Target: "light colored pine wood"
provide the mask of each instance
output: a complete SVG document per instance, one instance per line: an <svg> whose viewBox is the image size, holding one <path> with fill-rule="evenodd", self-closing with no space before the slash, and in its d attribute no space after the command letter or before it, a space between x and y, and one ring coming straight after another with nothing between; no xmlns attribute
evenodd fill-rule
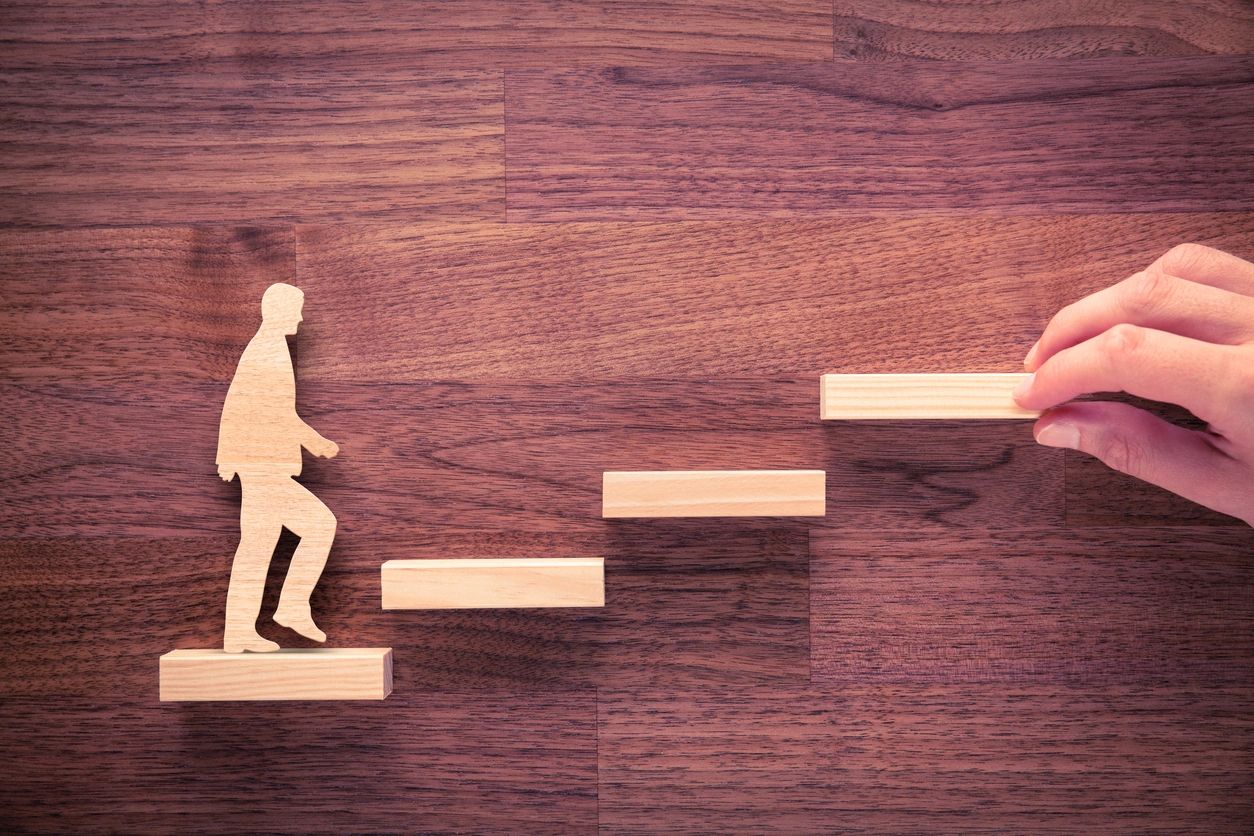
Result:
<svg viewBox="0 0 1254 836"><path fill-rule="evenodd" d="M262 655L233 653L215 649L184 649L171 651L160 658L160 700L166 701L299 700L382 700L392 692L392 648L314 648L310 649L286 649Z"/></svg>
<svg viewBox="0 0 1254 836"><path fill-rule="evenodd" d="M403 609L537 608L542 607L604 607L604 560L599 557L575 558L495 558L391 560L382 565L382 605L384 610Z"/></svg>
<svg viewBox="0 0 1254 836"><path fill-rule="evenodd" d="M1013 400L1011 392L1028 375L1021 373L965 373L961 374L825 374L821 381L821 416L822 420L923 419L1027 419L1036 417L1041 413L1020 407Z"/></svg>
<svg viewBox="0 0 1254 836"><path fill-rule="evenodd" d="M825 510L826 472L819 470L741 470L737 471L666 471L604 472L602 517L607 518L683 517L807 516L824 516Z"/></svg>
<svg viewBox="0 0 1254 836"><path fill-rule="evenodd" d="M230 483L238 474L242 487L241 538L233 562L226 604L224 648L227 652L274 652L280 645L257 634L256 628L268 567L281 530L286 527L301 539L291 560L273 620L314 641L325 641L327 635L313 622L309 600L325 565L336 529L336 516L314 495L294 479L302 470L302 448L322 457L335 457L339 447L306 424L297 414L295 378L286 336L295 334L302 319L304 293L290 284L276 283L266 290L261 301L262 324L244 351L228 391L221 417L217 461L220 478Z"/></svg>

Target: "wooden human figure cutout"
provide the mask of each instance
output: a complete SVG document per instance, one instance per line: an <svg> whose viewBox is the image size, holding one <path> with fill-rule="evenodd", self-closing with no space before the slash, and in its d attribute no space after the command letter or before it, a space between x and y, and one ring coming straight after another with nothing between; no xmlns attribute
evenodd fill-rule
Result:
<svg viewBox="0 0 1254 836"><path fill-rule="evenodd" d="M259 635L256 629L268 568L281 531L285 526L300 538L283 586L274 621L320 643L327 637L313 621L308 600L323 570L336 531L336 518L326 505L293 478L302 472L302 447L321 457L335 457L338 446L315 431L297 415L294 373L286 337L295 334L302 319L303 292L290 284L276 283L266 290L261 301L262 324L244 351L227 394L221 418L217 462L219 475L227 483L239 476L242 496L240 543L234 557L226 604L224 650L229 653L276 651L280 645Z"/></svg>

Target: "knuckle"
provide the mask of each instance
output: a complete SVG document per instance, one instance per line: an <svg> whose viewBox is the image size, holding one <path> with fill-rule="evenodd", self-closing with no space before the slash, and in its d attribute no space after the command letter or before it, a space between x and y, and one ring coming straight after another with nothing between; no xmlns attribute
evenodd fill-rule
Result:
<svg viewBox="0 0 1254 836"><path fill-rule="evenodd" d="M1162 308L1166 305L1172 292L1172 280L1164 273L1157 271L1142 271L1126 280L1124 290L1124 305L1128 311L1143 314L1153 312Z"/></svg>
<svg viewBox="0 0 1254 836"><path fill-rule="evenodd" d="M1102 350L1107 356L1119 359L1126 358L1136 353L1143 343L1145 338L1145 330L1137 326L1125 323L1121 323L1107 330L1102 337Z"/></svg>
<svg viewBox="0 0 1254 836"><path fill-rule="evenodd" d="M1070 323L1078 320L1082 318L1084 309L1084 298L1067 304L1059 309L1049 321L1043 331L1048 331L1052 328L1064 328Z"/></svg>
<svg viewBox="0 0 1254 836"><path fill-rule="evenodd" d="M1207 246L1191 242L1184 242L1171 247L1162 259L1162 263L1173 273L1186 272L1191 268L1197 267L1211 257L1215 250Z"/></svg>
<svg viewBox="0 0 1254 836"><path fill-rule="evenodd" d="M1217 369L1217 379L1229 381L1231 389L1224 392L1227 403L1240 404L1243 410L1254 409L1254 352L1240 348L1228 358L1230 362L1223 368Z"/></svg>

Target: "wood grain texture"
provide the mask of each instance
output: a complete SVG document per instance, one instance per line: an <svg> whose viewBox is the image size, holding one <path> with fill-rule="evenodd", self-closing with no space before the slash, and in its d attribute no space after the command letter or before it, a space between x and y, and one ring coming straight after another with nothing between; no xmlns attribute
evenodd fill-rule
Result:
<svg viewBox="0 0 1254 836"><path fill-rule="evenodd" d="M508 218L513 221L781 216L934 210L997 210L1002 212L1235 211L1254 208L1254 169L1248 137L1254 130L1254 114L1247 105L1254 85L1254 56L953 64L911 63L886 72L877 64L851 63L759 66L506 71Z"/></svg>
<svg viewBox="0 0 1254 836"><path fill-rule="evenodd" d="M151 387L179 380L229 380L241 352L260 321L258 302L267 285L276 281L295 282L296 253L291 227L179 227L81 230L0 231L0 379L6 383L137 384Z"/></svg>
<svg viewBox="0 0 1254 836"><path fill-rule="evenodd" d="M25 384L4 385L0 399L22 405L0 428L0 469L6 476L0 483L0 528L7 536L96 536L115 537L133 534L179 536L238 533L240 492L238 486L225 484L216 475L215 457L218 412L228 384L178 386L172 382L161 384L159 397L154 395L154 384L92 386L86 383L47 387Z"/></svg>
<svg viewBox="0 0 1254 836"><path fill-rule="evenodd" d="M467 831L563 833L594 831L596 824L595 697L593 692L472 691L395 693L383 702L159 704L155 699L155 662L150 661L149 697L6 699L0 701L5 720L0 735L0 765L6 776L5 829L22 832L250 832L305 833Z"/></svg>
<svg viewBox="0 0 1254 836"><path fill-rule="evenodd" d="M904 682L1073 682L1147 685L1174 683L1254 685L1254 567L1249 558L1254 532L1196 529L1105 529L1088 532L1000 529L983 534L925 535L902 531L877 531L839 537L817 534L811 542L811 623L814 681L827 683Z"/></svg>
<svg viewBox="0 0 1254 836"><path fill-rule="evenodd" d="M600 519L604 470L788 469L803 465L827 471L828 517L776 522L786 527L1001 526L1063 523L1063 453L1036 445L1026 422L970 425L959 422L818 422L815 381L766 378L737 381L656 380L530 384L381 384L303 383L299 408L308 422L344 444L332 462L306 457L301 481L337 515L339 541L373 535L409 544L414 533L476 528L596 535L616 524ZM10 477L0 482L0 533L18 537L197 536L238 533L239 488L220 481L213 461L220 403L226 384L168 384L156 400L148 387L0 387L0 396L24 404L14 421L0 426L0 468Z"/></svg>
<svg viewBox="0 0 1254 836"><path fill-rule="evenodd" d="M920 0L834 0L834 52L835 58L891 62L902 58L1023 60L1028 59L1143 55L1248 54L1254 41L1254 9L1242 0L1143 0L1132 3L1095 3L1082 0L1047 0L1025 3L997 0L975 4L947 0L939 3Z"/></svg>
<svg viewBox="0 0 1254 836"><path fill-rule="evenodd" d="M318 70L275 76L236 66L210 72L166 72L144 69L71 72L53 69L6 73L0 83L0 149L0 227L107 226L396 218L501 219L504 207L502 74L498 71Z"/></svg>
<svg viewBox="0 0 1254 836"><path fill-rule="evenodd" d="M1141 270L1177 242L1194 240L1248 256L1254 253L1254 215L1247 213L962 217L922 214L890 218L610 224L425 224L298 228L300 284L320 312L302 327L299 374L302 380L389 381L433 380L507 381L705 377L813 377L830 372L1021 371L1021 359L1058 307Z"/></svg>
<svg viewBox="0 0 1254 836"><path fill-rule="evenodd" d="M626 524L609 527L600 536L489 530L432 532L415 525L401 541L359 533L339 538L311 605L336 645L394 647L396 659L393 697L436 688L518 689L608 685L666 687L806 682L809 674L807 540L804 530L745 524L715 528L674 523L663 528ZM222 640L222 610L236 538L224 537L11 539L0 541L0 627L15 639L0 646L0 696L84 696L105 702L157 694L157 658L172 649L214 647ZM606 605L602 608L512 610L382 611L378 568L386 560L507 553L525 557L594 552L605 555ZM296 538L285 535L271 563L258 632L289 647L314 646L270 621Z"/></svg>
<svg viewBox="0 0 1254 836"><path fill-rule="evenodd" d="M391 648L354 648L335 647L286 649L268 653L228 653L220 649L179 649L163 654L159 661L160 701L242 701L379 700L386 698L392 691L393 657Z"/></svg>
<svg viewBox="0 0 1254 836"><path fill-rule="evenodd" d="M815 416L821 372L1017 372L1022 355L1060 305L1127 276L1183 240L1254 254L1253 61L1249 50L1251 11L1232 0L1004 3L624 2L177 2L66 0L0 6L0 228L0 263L0 683L3 832L1071 832L1248 832L1254 819L1254 710L1248 529L1203 527L1216 520L1033 443L1026 423L896 422L821 425ZM313 605L337 643L397 648L396 690L384 704L160 704L158 656L220 641L239 495L214 475L213 444L226 381L256 323L255 299L271 281L295 282L311 300L299 340L300 411L345 447L334 463L307 462L308 482L338 515L341 531ZM385 560L605 554L605 608L384 612L378 570ZM826 469L830 515L805 521L599 520L603 470L801 467ZM296 539L285 533L270 567L260 632L286 644L309 645L270 620Z"/></svg>
<svg viewBox="0 0 1254 836"><path fill-rule="evenodd" d="M825 0L781 0L767 4L741 0L684 0L680 2L618 2L614 0L423 0L416 2L388 0L352 5L315 0L281 0L263 3L232 1L217 3L79 0L68 3L7 3L0 13L6 36L6 53L0 64L12 69L131 67L154 73L168 68L242 67L251 72L289 72L293 69L343 66L388 69L470 69L528 66L613 65L760 60L822 60L831 58L831 4Z"/></svg>
<svg viewBox="0 0 1254 836"><path fill-rule="evenodd" d="M602 607L605 603L604 558L586 557L508 558L482 557L458 559L389 560L381 566L381 596L383 609L451 609L581 607Z"/></svg>
<svg viewBox="0 0 1254 836"><path fill-rule="evenodd" d="M1248 788L1254 761L1249 742L1254 726L1251 688L1213 685L1074 687L1057 684L935 685L854 683L840 687L730 689L683 692L599 692L600 830L611 833L647 833L664 821L668 832L890 832L894 833L1089 832L1116 833L1161 829L1175 832L1242 833L1254 814Z"/></svg>

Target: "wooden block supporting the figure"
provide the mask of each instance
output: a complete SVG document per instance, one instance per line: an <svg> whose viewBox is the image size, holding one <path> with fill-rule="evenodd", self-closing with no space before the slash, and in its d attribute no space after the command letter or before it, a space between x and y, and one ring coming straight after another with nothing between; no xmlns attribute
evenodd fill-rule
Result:
<svg viewBox="0 0 1254 836"><path fill-rule="evenodd" d="M1036 417L1041 413L1019 407L1012 398L1012 390L1028 375L1021 373L965 373L961 374L825 374L821 381L821 420L978 419L1024 419Z"/></svg>
<svg viewBox="0 0 1254 836"><path fill-rule="evenodd" d="M826 472L819 470L743 470L739 471L670 471L604 472L602 517L607 518L683 517L810 516L825 516Z"/></svg>
<svg viewBox="0 0 1254 836"><path fill-rule="evenodd" d="M382 605L385 610L411 609L539 608L556 607L604 607L604 559L599 557L573 558L490 558L390 560L382 565Z"/></svg>
<svg viewBox="0 0 1254 836"><path fill-rule="evenodd" d="M285 649L264 653L231 653L218 649L184 649L171 651L160 658L160 701L313 700L383 700L392 690L392 648L312 648L307 649Z"/></svg>

